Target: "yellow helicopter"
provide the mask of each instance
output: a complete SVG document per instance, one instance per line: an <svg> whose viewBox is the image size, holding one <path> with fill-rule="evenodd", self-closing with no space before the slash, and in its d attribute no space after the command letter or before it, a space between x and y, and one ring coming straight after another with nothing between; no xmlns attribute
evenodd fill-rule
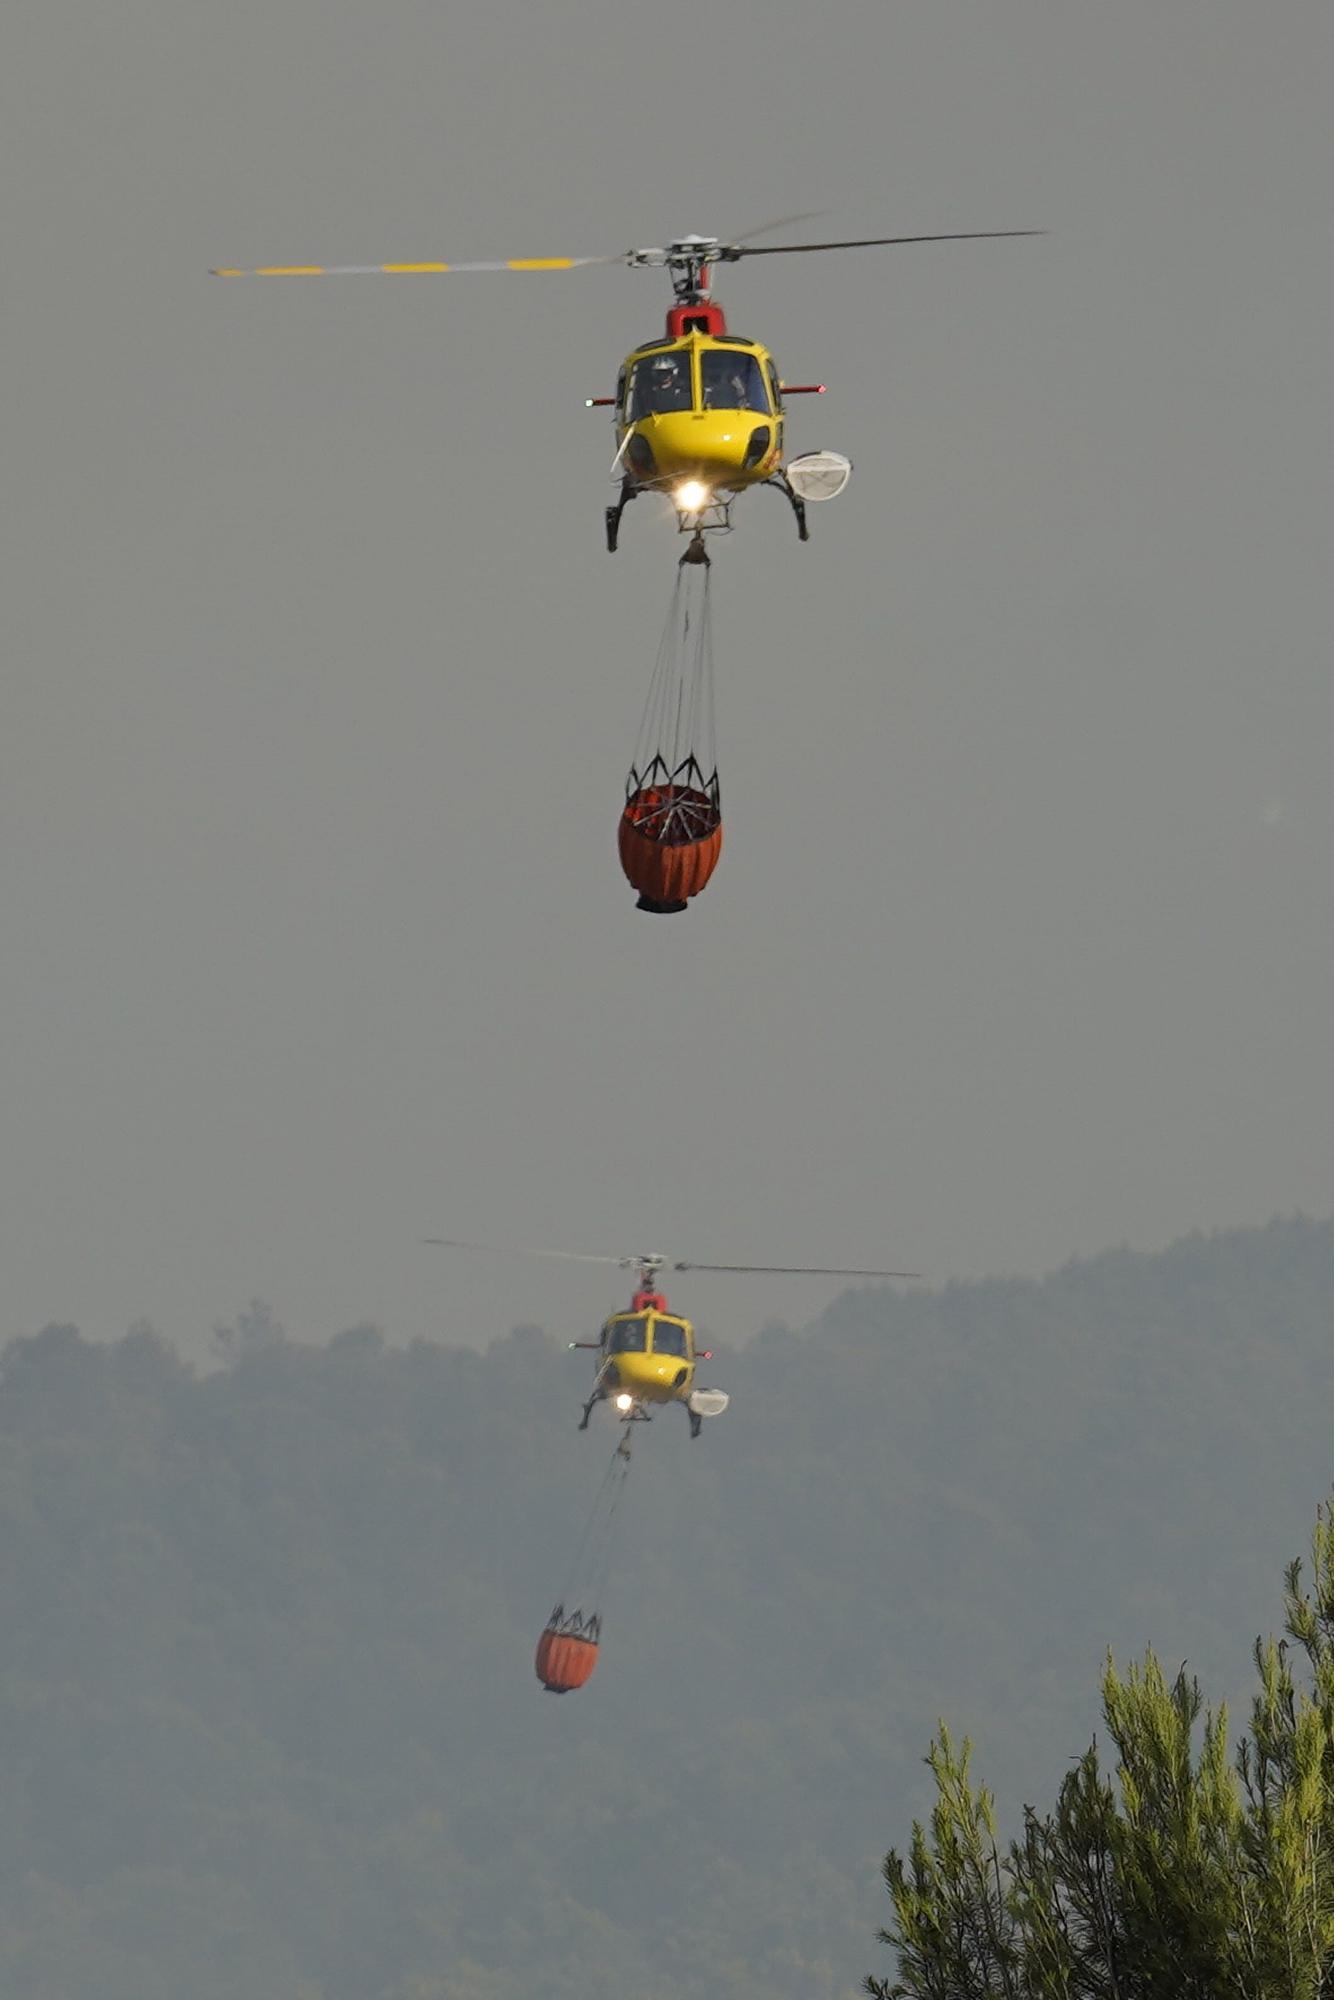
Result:
<svg viewBox="0 0 1334 2000"><path fill-rule="evenodd" d="M593 1351L599 1356L591 1392L583 1406L579 1429L587 1430L593 1410L601 1402L610 1402L622 1423L650 1421L657 1406L677 1402L686 1408L692 1438L699 1436L704 1418L723 1414L731 1401L726 1391L695 1385L698 1363L712 1359L712 1351L697 1349L693 1322L672 1311L658 1281L662 1271L911 1280L920 1273L839 1267L789 1267L699 1263L668 1259L656 1253L622 1257L554 1250L536 1250L433 1238L424 1240L429 1245L611 1266L636 1273L637 1283L628 1308L607 1318L596 1341L570 1341L569 1350Z"/></svg>
<svg viewBox="0 0 1334 2000"><path fill-rule="evenodd" d="M1011 230L756 246L753 237L810 218L789 217L732 242L692 233L664 245L600 257L555 257L463 262L428 261L374 265L215 267L211 274L224 277L401 276L486 272L548 272L615 264L668 270L675 295L663 338L638 346L622 363L614 396L586 398L586 407L612 407L617 441L611 476L619 483L618 497L606 510L606 547L615 552L623 508L641 492L665 493L675 509L679 529L697 539L703 531L728 531L732 501L744 489L765 484L782 492L792 507L801 541L808 540L806 503L835 498L850 478L852 463L839 452L810 452L784 462L785 398L800 394L824 394L824 384L784 384L768 349L729 331L722 308L710 296L713 267L747 257L799 254L828 250L1029 236L1041 231Z"/></svg>

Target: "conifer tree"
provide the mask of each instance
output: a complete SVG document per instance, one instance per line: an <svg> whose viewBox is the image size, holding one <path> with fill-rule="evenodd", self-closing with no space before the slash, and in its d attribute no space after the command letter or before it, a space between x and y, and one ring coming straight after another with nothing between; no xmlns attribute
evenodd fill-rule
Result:
<svg viewBox="0 0 1334 2000"><path fill-rule="evenodd" d="M1285 1576L1286 1641L1257 1642L1250 1733L1229 1757L1226 1709L1206 1710L1198 1683L1182 1669L1170 1681L1152 1652L1123 1674L1109 1657L1101 1680L1102 1714L1117 1757L1113 1774L1104 1771L1096 1742L1064 1778L1049 1816L1025 1808L1022 1835L1001 1851L991 1794L971 1780L969 1742L957 1750L943 1723L927 1755L937 1791L929 1828L915 1823L907 1858L891 1850L883 1868L894 1917L879 1937L897 1953L897 1978L865 1981L872 2000L1334 2000L1334 1500L1318 1512L1312 1547L1312 1588L1304 1593L1298 1561ZM1305 1660L1309 1687L1297 1685L1291 1640Z"/></svg>

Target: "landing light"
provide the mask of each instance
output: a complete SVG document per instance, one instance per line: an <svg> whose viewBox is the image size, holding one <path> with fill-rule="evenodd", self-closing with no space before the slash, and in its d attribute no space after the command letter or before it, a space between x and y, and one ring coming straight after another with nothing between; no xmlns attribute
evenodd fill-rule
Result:
<svg viewBox="0 0 1334 2000"><path fill-rule="evenodd" d="M683 483L676 491L676 502L683 511L690 513L700 512L710 501L709 489L699 481L690 480Z"/></svg>
<svg viewBox="0 0 1334 2000"><path fill-rule="evenodd" d="M630 1395L623 1393L615 1398L617 1410L623 1413L632 1409L633 1399Z"/></svg>

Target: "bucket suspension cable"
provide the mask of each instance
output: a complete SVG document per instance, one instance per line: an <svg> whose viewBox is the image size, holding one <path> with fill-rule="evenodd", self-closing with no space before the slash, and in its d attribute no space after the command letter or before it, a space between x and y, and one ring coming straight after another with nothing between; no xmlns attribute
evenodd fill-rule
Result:
<svg viewBox="0 0 1334 2000"><path fill-rule="evenodd" d="M639 894L638 908L662 913L680 911L706 886L721 852L722 830L719 782L715 754L714 674L709 562L706 553L692 554L695 544L680 561L628 778L617 842L624 874Z"/></svg>
<svg viewBox="0 0 1334 2000"><path fill-rule="evenodd" d="M600 1611L607 1586L621 1515L620 1511L630 1471L628 1432L613 1453L588 1521L571 1581L572 1589L576 1586L594 1611Z"/></svg>
<svg viewBox="0 0 1334 2000"><path fill-rule="evenodd" d="M585 1619L599 1611L609 1572L629 1469L628 1437L620 1442L613 1453L600 1485L568 1573L561 1605L582 1612Z"/></svg>
<svg viewBox="0 0 1334 2000"><path fill-rule="evenodd" d="M636 776L649 783L649 771L670 775L689 766L704 777L703 789L716 780L716 733L710 564L681 559L639 729L627 793L637 789Z"/></svg>
<svg viewBox="0 0 1334 2000"><path fill-rule="evenodd" d="M584 1685L596 1666L601 1636L603 1608L630 1461L628 1432L614 1451L583 1532L565 1592L558 1601L539 1640L535 1662L536 1675L549 1692L564 1693Z"/></svg>

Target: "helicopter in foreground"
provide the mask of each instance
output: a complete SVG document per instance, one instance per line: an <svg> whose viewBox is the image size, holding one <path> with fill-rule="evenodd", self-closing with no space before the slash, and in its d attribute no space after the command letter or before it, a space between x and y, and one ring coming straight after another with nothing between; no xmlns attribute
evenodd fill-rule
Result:
<svg viewBox="0 0 1334 2000"><path fill-rule="evenodd" d="M431 1246L478 1250L610 1266L636 1273L636 1285L629 1307L607 1318L596 1341L570 1341L570 1351L591 1351L599 1356L591 1392L584 1404L578 1429L587 1430L595 1406L610 1401L622 1424L651 1421L657 1407L675 1402L685 1406L692 1438L698 1437L704 1418L723 1414L731 1399L723 1390L694 1385L698 1363L712 1359L712 1351L697 1349L692 1321L672 1311L658 1281L662 1272L700 1272L751 1275L824 1276L876 1279L916 1279L920 1273L839 1267L791 1267L698 1263L669 1259L659 1254L612 1256L554 1250L532 1250L433 1238L424 1240Z"/></svg>
<svg viewBox="0 0 1334 2000"><path fill-rule="evenodd" d="M434 261L349 266L279 265L252 268L214 267L211 275L227 277L400 276L509 271L547 272L616 264L668 270L675 295L662 338L637 346L621 365L614 395L586 398L586 407L611 407L617 442L611 473L620 490L605 512L607 550L615 552L624 507L642 492L666 494L675 510L679 530L697 538L706 531L730 531L730 508L738 494L755 485L779 490L791 504L800 540L807 541L806 503L836 498L851 477L851 461L838 452L818 451L785 460L785 398L800 394L823 394L825 384L785 384L767 347L729 331L722 307L710 297L713 267L747 257L801 254L827 250L1031 236L1042 231L1011 230L756 246L752 237L810 218L789 217L732 242L692 233L664 245L598 257L552 257L453 263Z"/></svg>

